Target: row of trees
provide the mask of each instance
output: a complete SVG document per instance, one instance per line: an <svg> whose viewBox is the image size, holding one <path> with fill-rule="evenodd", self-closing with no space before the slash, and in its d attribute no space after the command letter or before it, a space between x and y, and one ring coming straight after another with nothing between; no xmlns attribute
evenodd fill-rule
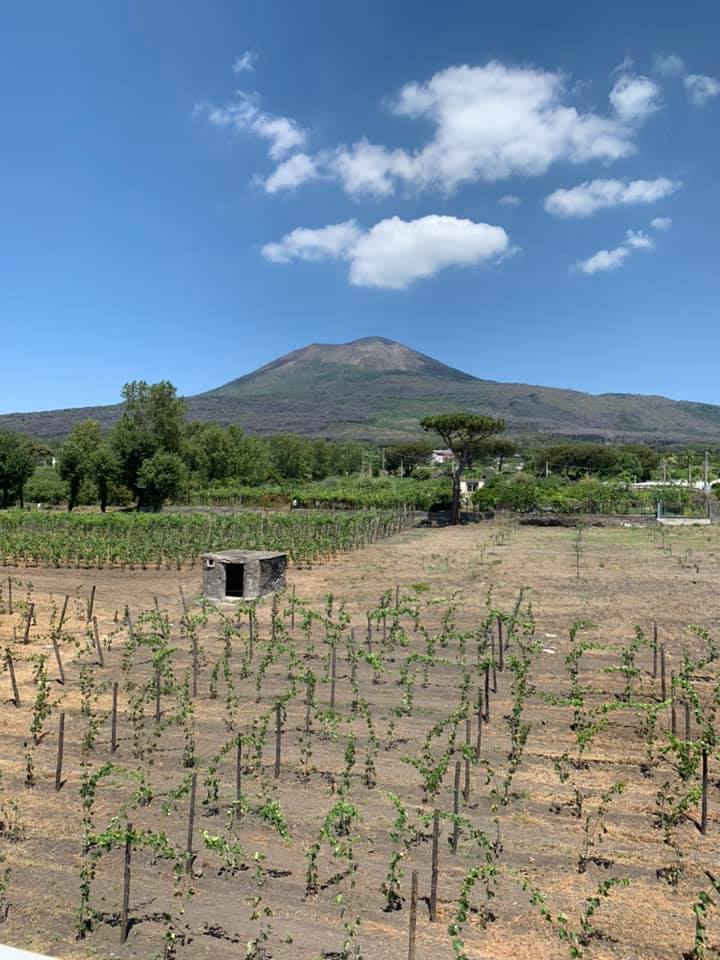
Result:
<svg viewBox="0 0 720 960"><path fill-rule="evenodd" d="M187 421L185 404L169 381L150 385L140 380L124 385L122 418L104 435L97 421L87 420L75 425L59 451L57 471L47 470L44 477L35 476L28 492L35 499L52 502L67 500L70 511L81 501L98 500L103 511L109 502L136 502L142 508L157 509L165 499L176 499L181 492L229 485L250 486L371 474L376 471L428 479L432 476L431 452L440 444L454 452L454 461L443 469L452 475L454 523L459 517L461 477L474 466L492 464L501 474L504 462L519 453L517 443L502 435L505 426L503 420L466 413L442 414L420 421L428 439L394 444L378 450L367 445L311 440L288 434L253 438L237 427ZM615 446L599 443L559 442L526 453L524 468L527 474L560 476L573 481L590 475L599 479L644 480L656 475L662 459L663 473L670 477L698 460L694 450L664 456L645 444ZM0 505L22 500L38 459L46 459L51 450L22 436L0 431Z"/></svg>
<svg viewBox="0 0 720 960"><path fill-rule="evenodd" d="M98 422L90 419L75 425L57 453L57 471L46 469L40 481L27 488L40 500L66 499L70 510L91 494L104 512L109 502L133 499L141 508L158 509L164 500L177 498L181 491L231 482L242 485L256 485L294 480L317 480L359 472L367 451L357 443L333 443L282 434L266 438L246 436L239 428L187 421L185 404L169 381L150 385L138 380L124 385L122 418L104 435ZM46 460L52 452L18 434L0 433L0 492L3 507L23 497L38 460Z"/></svg>

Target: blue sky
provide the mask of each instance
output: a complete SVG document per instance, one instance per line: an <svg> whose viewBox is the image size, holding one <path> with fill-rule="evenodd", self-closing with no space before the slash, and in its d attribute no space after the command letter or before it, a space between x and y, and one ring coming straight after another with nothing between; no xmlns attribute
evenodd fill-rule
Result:
<svg viewBox="0 0 720 960"><path fill-rule="evenodd" d="M185 395L212 388L306 343L379 335L402 341L479 377L600 391L643 392L719 403L720 296L717 227L720 210L720 9L716 2L608 2L600 7L574 2L338 2L334 0L55 2L4 5L0 15L3 142L0 158L0 412L114 402L127 379L171 379Z"/></svg>

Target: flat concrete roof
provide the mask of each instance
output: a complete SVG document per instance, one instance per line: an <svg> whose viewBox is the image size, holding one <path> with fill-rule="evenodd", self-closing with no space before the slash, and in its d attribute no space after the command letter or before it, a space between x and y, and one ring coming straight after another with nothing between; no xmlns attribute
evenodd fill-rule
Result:
<svg viewBox="0 0 720 960"><path fill-rule="evenodd" d="M229 563L241 563L255 561L267 560L287 556L287 554L282 552L255 551L247 550L227 550L222 552L206 553L202 555L203 559Z"/></svg>

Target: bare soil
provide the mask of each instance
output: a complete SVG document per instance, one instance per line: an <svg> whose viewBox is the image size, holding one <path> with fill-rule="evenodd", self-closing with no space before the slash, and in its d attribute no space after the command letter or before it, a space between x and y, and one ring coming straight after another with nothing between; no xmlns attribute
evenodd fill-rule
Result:
<svg viewBox="0 0 720 960"><path fill-rule="evenodd" d="M349 798L358 810L355 851L359 871L350 904L363 917L358 938L366 960L406 956L411 870L419 873L417 960L453 957L448 925L453 920L462 879L481 859L464 830L458 855L448 849L451 825L441 822L438 922L429 923L430 843L427 835L403 857L402 910L384 913L381 889L392 847L388 834L395 816L386 792L396 792L414 819L418 811L452 811L453 759L438 796L423 805L422 778L402 757L418 755L429 729L460 704L459 637L439 649L425 688L418 669L411 715L396 715L404 689L397 682L409 655L427 650L423 634L404 616L409 645L396 648L377 684L369 663L357 667L361 698L367 699L380 743L376 789L362 783L367 726L352 710L346 644L339 646L335 725L315 715L312 766L308 780L301 775L300 740L305 719L304 686L286 708L280 779L273 779L274 721L269 724L260 779L252 774L247 756L242 789L252 805L269 796L278 799L293 840L284 844L269 825L250 812L241 818L238 837L248 855L247 867L230 874L203 842L203 832L227 836L227 812L235 793L235 755L230 751L219 765L219 812L204 803L207 761L289 690L287 655L269 667L256 698L255 671L269 633L269 602L261 605L251 676L240 679L241 636L233 637L233 679L239 699L235 730L228 729L225 682L220 675L217 699L210 698L210 670L225 648L217 613L200 632L208 663L201 672L195 710L198 763L198 804L194 835L194 894L181 914L184 900L173 896L172 865L138 849L132 861L129 938L121 945L122 850L114 848L100 859L92 889L97 925L82 941L75 936L82 859L81 742L88 725L81 713L80 666L92 662L85 609L92 585L106 665L93 671L101 690L96 709L109 711L111 681L120 682L119 747L112 760L130 770L143 769L155 798L126 812L135 785L117 776L101 782L95 812L96 830L124 810L137 830L164 831L181 850L186 843L188 798L182 797L164 814L163 803L189 772L182 767L183 731L171 721L176 698L162 700L164 727L149 758L135 757L121 661L128 634L122 615L127 605L135 622L156 603L170 614L176 678L190 663L188 642L181 632L180 585L191 602L200 595L200 569L128 571L4 568L0 575L13 578L14 611L8 613L6 578L1 583L0 644L13 650L22 706L14 705L7 669L0 679L1 852L10 869L0 941L66 958L162 958L167 914L177 917L176 957L223 959L243 956L257 929L250 900L260 892L272 912L269 940L255 957L306 958L340 956L344 933L332 878L340 868L325 844L319 858L321 890L305 897L306 851L317 838L324 815L338 799L348 737L355 732L357 756ZM566 694L570 626L581 618L599 624L590 634L602 646L583 655L580 672L596 703L617 703L624 681L612 668L638 625L651 638L653 620L667 651L667 672L679 670L684 649L698 656L705 645L687 626L698 623L716 635L719 624L720 537L714 528L681 529L662 536L653 529L587 529L578 544L576 530L485 524L457 528L417 529L309 569L291 568L288 581L296 596L321 611L328 593L345 604L359 645L366 639L367 616L385 589L420 598L422 626L435 635L453 596L457 631L477 631L485 616L489 588L493 606L509 613L524 586L542 648L530 672L534 688L524 712L532 726L508 803L499 809L502 876L487 925L481 925L482 887L476 885L463 935L467 957L549 960L571 954L516 881L522 875L543 892L552 915L567 914L569 927L577 929L585 903L605 878L628 878L630 885L614 887L594 918L598 933L582 949L591 958L681 958L693 947L694 903L720 856L719 763L710 756L709 830L701 837L694 806L676 832L685 870L674 888L661 875L677 861L655 824L656 794L673 772L665 760L646 776L638 708L620 707L587 750L587 767L573 772L594 811L602 793L621 780L626 788L609 806L606 835L584 873L578 872L584 821L572 816L570 784L560 782L553 762L574 744L571 708L549 704L545 696ZM512 676L506 663L482 733L482 758L502 776L507 765ZM36 787L27 789L25 758L35 697L32 656L47 654L53 710L34 754ZM484 764L471 765L470 796L459 812L493 839L495 828ZM322 677L329 651L319 622L309 643L298 619L290 635L304 665ZM51 622L67 593L71 598L61 651L67 680L61 686L50 641ZM659 699L659 679L652 680L652 651L645 645L638 654L637 698ZM62 790L54 791L58 712L66 713L66 738ZM103 719L89 762L95 770L110 757L110 720ZM259 892L252 857L258 850L269 876ZM21 837L9 836L10 803L18 803ZM23 644L26 602L36 611L27 646ZM329 684L317 683L317 710L329 707ZM707 938L717 945L720 931L711 910ZM705 696L714 681L715 667L699 684ZM467 640L467 662L475 664L475 641ZM138 664L134 677L148 679L149 665ZM665 710L658 721L664 731L670 719Z"/></svg>

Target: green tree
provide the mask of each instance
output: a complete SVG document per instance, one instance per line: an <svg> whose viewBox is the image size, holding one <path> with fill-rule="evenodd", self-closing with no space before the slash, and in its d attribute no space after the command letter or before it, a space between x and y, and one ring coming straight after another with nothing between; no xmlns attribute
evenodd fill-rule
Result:
<svg viewBox="0 0 720 960"><path fill-rule="evenodd" d="M139 482L140 472L144 462L152 458L156 452L180 453L185 423L185 402L176 396L176 388L166 381L148 385L145 381L133 381L123 387L124 410L120 420L113 429L109 439L119 461L121 481L127 486L141 505L142 492L145 488Z"/></svg>
<svg viewBox="0 0 720 960"><path fill-rule="evenodd" d="M165 500L177 497L183 487L186 477L186 468L179 454L162 450L158 450L153 456L143 462L138 472L137 483L141 496L141 504L148 507L154 511L159 511Z"/></svg>
<svg viewBox="0 0 720 960"><path fill-rule="evenodd" d="M498 461L498 471L502 472L504 461L510 458L516 454L518 450L517 444L509 438L505 437L493 437L480 444L479 448L478 457L482 459L494 460Z"/></svg>
<svg viewBox="0 0 720 960"><path fill-rule="evenodd" d="M35 467L32 444L28 437L7 431L0 431L0 507L5 508L10 505L11 497L17 497L20 501L21 506L24 506L24 492L25 484L33 474Z"/></svg>
<svg viewBox="0 0 720 960"><path fill-rule="evenodd" d="M101 441L101 430L100 425L96 420L88 419L75 425L72 429L62 448L59 461L59 475L68 483L68 510L72 511L77 503L78 495L83 481L89 474L91 456Z"/></svg>
<svg viewBox="0 0 720 960"><path fill-rule="evenodd" d="M116 453L108 443L102 443L91 454L89 460L89 476L94 482L97 488L101 512L105 512L108 503L111 485L116 482L120 474L120 467Z"/></svg>
<svg viewBox="0 0 720 960"><path fill-rule="evenodd" d="M505 430L505 420L479 415L459 412L429 416L420 421L420 425L424 430L438 434L448 449L452 450L455 460L452 475L452 488L451 521L453 525L459 523L460 509L460 485L464 472L470 467L481 451L483 442Z"/></svg>
<svg viewBox="0 0 720 960"><path fill-rule="evenodd" d="M408 476L416 466L427 463L432 452L432 444L427 441L409 441L392 445L385 448L385 459L386 469L392 472L397 472L404 476Z"/></svg>

